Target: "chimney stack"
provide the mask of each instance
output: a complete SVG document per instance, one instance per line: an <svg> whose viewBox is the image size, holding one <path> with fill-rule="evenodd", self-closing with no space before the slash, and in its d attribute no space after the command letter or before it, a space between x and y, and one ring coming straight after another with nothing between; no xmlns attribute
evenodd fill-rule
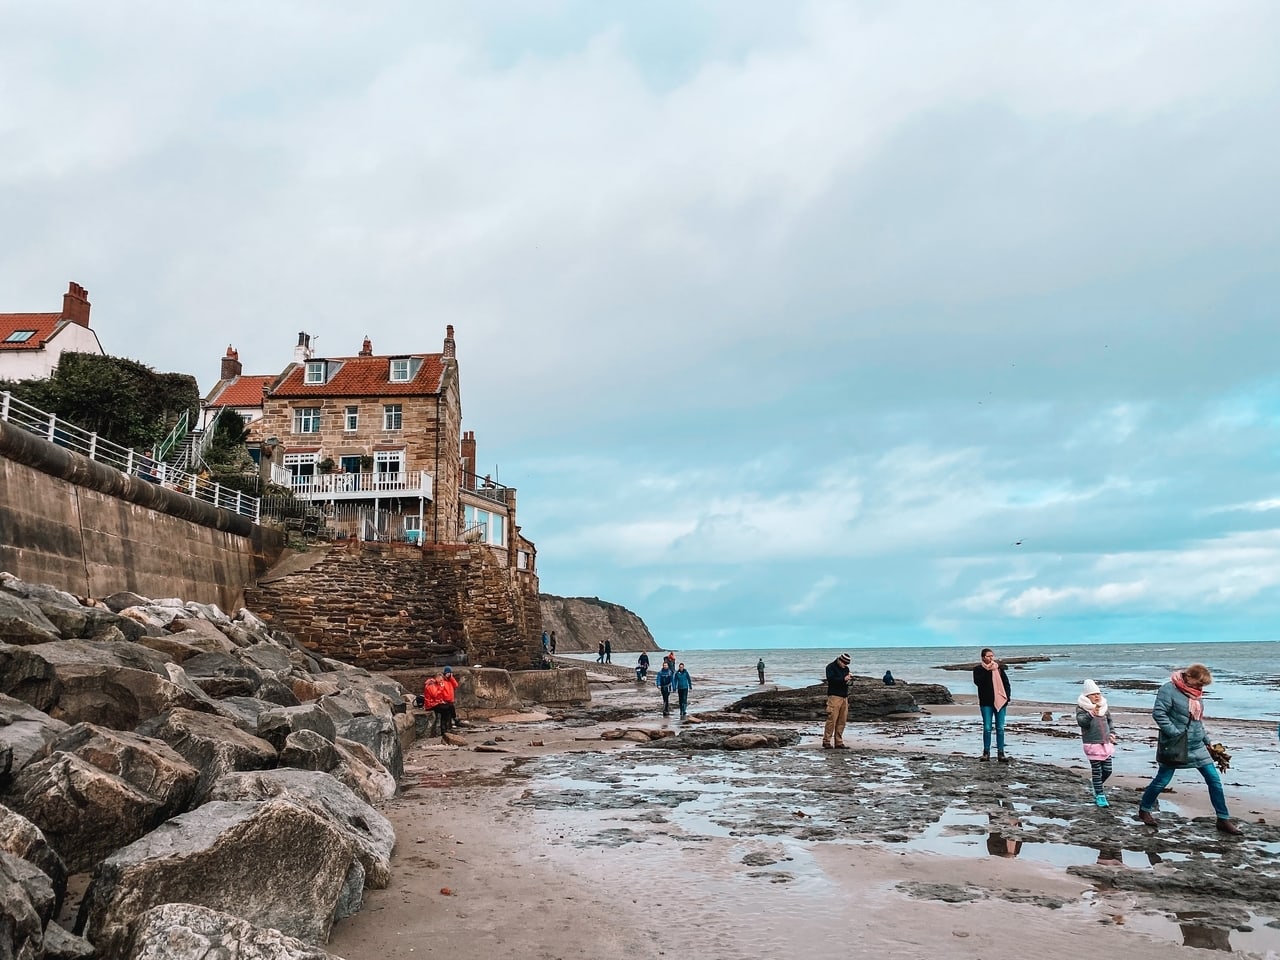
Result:
<svg viewBox="0 0 1280 960"><path fill-rule="evenodd" d="M66 319L88 328L91 305L87 298L87 292L85 288L77 283L70 281L68 291L64 296L62 316Z"/></svg>
<svg viewBox="0 0 1280 960"><path fill-rule="evenodd" d="M238 358L238 352L229 344L225 355L222 359L221 364L221 380L225 381L233 379L241 375L242 371L242 366Z"/></svg>
<svg viewBox="0 0 1280 960"><path fill-rule="evenodd" d="M358 356L365 357L372 357L373 355L372 346L370 338L366 336L363 341L362 347Z"/></svg>
<svg viewBox="0 0 1280 960"><path fill-rule="evenodd" d="M298 342L295 348L294 355L294 361L300 363L305 362L311 358L313 354L311 347L311 336L305 332L299 332L298 337Z"/></svg>
<svg viewBox="0 0 1280 960"><path fill-rule="evenodd" d="M467 489L475 489L476 479L475 475L476 467L476 443L474 431L464 431L461 442L461 456L463 471L463 486Z"/></svg>
<svg viewBox="0 0 1280 960"><path fill-rule="evenodd" d="M443 347L443 356L445 360L456 359L456 348L454 338L454 329L451 324L446 327L446 335Z"/></svg>

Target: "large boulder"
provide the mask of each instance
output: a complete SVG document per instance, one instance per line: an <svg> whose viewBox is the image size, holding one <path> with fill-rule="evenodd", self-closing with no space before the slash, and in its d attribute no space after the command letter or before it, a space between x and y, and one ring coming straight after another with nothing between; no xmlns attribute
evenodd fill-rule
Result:
<svg viewBox="0 0 1280 960"><path fill-rule="evenodd" d="M764 719L808 722L825 719L826 713L826 684L816 684L805 688L771 690L750 694L727 707L729 712L745 712ZM849 699L849 721L871 721L902 714L919 714L919 708L906 684L887 686L878 679L856 677L851 683Z"/></svg>
<svg viewBox="0 0 1280 960"><path fill-rule="evenodd" d="M169 816L173 809L174 797L154 794L74 753L56 751L45 759L32 764L19 773L3 798L5 804L37 825L62 858L71 874L88 869L113 851L137 839ZM168 765L177 771L167 782L185 800L199 774L169 750ZM157 775L158 789L159 783L166 778Z"/></svg>
<svg viewBox="0 0 1280 960"><path fill-rule="evenodd" d="M330 740L335 739L337 732L333 719L316 704L307 704L294 707L274 707L261 713L258 718L257 735L269 742L278 750L282 749L289 734L302 730L311 730Z"/></svg>
<svg viewBox="0 0 1280 960"><path fill-rule="evenodd" d="M44 960L95 960L98 956L96 949L87 941L66 931L57 923L51 922L45 927L43 944Z"/></svg>
<svg viewBox="0 0 1280 960"><path fill-rule="evenodd" d="M239 960L338 960L322 949L286 935L276 929L259 927L228 913L189 903L164 903L146 910L135 923L124 960L211 960L224 957Z"/></svg>
<svg viewBox="0 0 1280 960"><path fill-rule="evenodd" d="M403 774L404 767L399 730L391 714L360 716L336 725L338 737L363 744L389 772L397 782Z"/></svg>
<svg viewBox="0 0 1280 960"><path fill-rule="evenodd" d="M5 806L0 805L0 850L31 863L49 878L55 895L55 911L60 908L66 891L67 875L65 864L38 826L25 817Z"/></svg>
<svg viewBox="0 0 1280 960"><path fill-rule="evenodd" d="M47 755L52 745L69 727L66 723L52 718L24 701L0 694L0 749L7 749L12 759L7 772L15 773L34 759L39 759ZM0 784L5 779L0 775Z"/></svg>
<svg viewBox="0 0 1280 960"><path fill-rule="evenodd" d="M56 626L46 617L37 604L6 590L0 590L0 642L21 646L58 640L61 636Z"/></svg>
<svg viewBox="0 0 1280 960"><path fill-rule="evenodd" d="M263 671L227 652L218 651L201 653L184 661L182 666L189 679L205 692L218 700L230 696L252 696L264 679Z"/></svg>
<svg viewBox="0 0 1280 960"><path fill-rule="evenodd" d="M279 755L279 766L307 770L328 772L338 765L339 756L334 742L311 730L301 730L289 735Z"/></svg>
<svg viewBox="0 0 1280 960"><path fill-rule="evenodd" d="M269 771L230 774L217 781L210 795L210 801L262 800L279 796L288 796L333 819L354 843L365 874L366 888L383 889L390 883L390 858L396 840L391 823L361 797L327 773L295 769L277 769Z"/></svg>
<svg viewBox="0 0 1280 960"><path fill-rule="evenodd" d="M30 960L43 957L43 929L54 914L56 898L48 878L33 865L6 852L0 851L0 957Z"/></svg>
<svg viewBox="0 0 1280 960"><path fill-rule="evenodd" d="M334 777L371 803L389 799L395 796L398 785L397 781L373 753L363 744L339 737L334 745L340 759L338 765L330 771Z"/></svg>
<svg viewBox="0 0 1280 960"><path fill-rule="evenodd" d="M204 797L217 779L227 773L244 770L256 770L275 766L278 753L270 743L243 730L229 719L182 709L174 709L139 726L137 733L162 740L201 772L194 790L194 803Z"/></svg>
<svg viewBox="0 0 1280 960"><path fill-rule="evenodd" d="M164 903L191 903L230 913L260 927L270 927L308 942L325 942L354 864L358 870L354 842L330 819L295 799L282 796L259 802L211 802L171 820L104 860L95 870L80 907L76 931L94 943L105 957L123 956L135 924L148 909Z"/></svg>

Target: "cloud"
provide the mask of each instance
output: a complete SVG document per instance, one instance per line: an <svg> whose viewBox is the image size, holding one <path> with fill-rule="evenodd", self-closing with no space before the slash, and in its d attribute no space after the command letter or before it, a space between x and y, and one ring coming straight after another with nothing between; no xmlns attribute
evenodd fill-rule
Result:
<svg viewBox="0 0 1280 960"><path fill-rule="evenodd" d="M787 608L789 613L798 615L813 609L820 598L836 586L839 582L836 577L828 575L820 578L801 599Z"/></svg>

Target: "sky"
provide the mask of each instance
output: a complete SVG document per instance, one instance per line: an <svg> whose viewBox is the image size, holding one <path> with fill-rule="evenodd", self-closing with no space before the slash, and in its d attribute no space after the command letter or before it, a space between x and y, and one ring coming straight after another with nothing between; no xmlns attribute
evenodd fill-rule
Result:
<svg viewBox="0 0 1280 960"><path fill-rule="evenodd" d="M103 348L214 385L226 346L235 345L247 373L278 373L304 330L322 355L354 355L367 334L377 353L440 351L446 324L455 325L466 429L476 430L480 468L518 490L520 527L535 543L542 591L617 601L638 613L667 648L1275 640L1280 609L1280 376L1275 337L1280 280L1280 6L1268 0L967 3L535 0L175 3L0 0L0 311L56 311L70 279L87 286Z"/></svg>

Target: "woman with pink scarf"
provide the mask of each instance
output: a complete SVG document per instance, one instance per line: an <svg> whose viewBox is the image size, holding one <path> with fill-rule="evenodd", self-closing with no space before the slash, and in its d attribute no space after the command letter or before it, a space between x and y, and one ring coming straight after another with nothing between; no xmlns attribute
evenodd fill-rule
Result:
<svg viewBox="0 0 1280 960"><path fill-rule="evenodd" d="M1195 664L1175 673L1158 691L1152 715L1158 725L1157 774L1142 794L1137 818L1150 827L1160 826L1154 812L1160 794L1171 781L1176 770L1194 768L1200 772L1207 785L1211 802L1217 817L1217 829L1224 834L1239 835L1243 832L1230 818L1220 775L1208 750L1210 739L1202 722L1204 714L1203 691L1212 681L1211 671L1203 664Z"/></svg>
<svg viewBox="0 0 1280 960"><path fill-rule="evenodd" d="M1005 722L1006 708L1010 698L1011 690L1005 666L997 661L991 648L984 648L981 652L981 662L973 669L973 680L978 692L978 700L983 723L983 751L980 761L990 761L992 730L994 724L996 732L997 757L999 762L1007 764L1008 758L1005 753Z"/></svg>

